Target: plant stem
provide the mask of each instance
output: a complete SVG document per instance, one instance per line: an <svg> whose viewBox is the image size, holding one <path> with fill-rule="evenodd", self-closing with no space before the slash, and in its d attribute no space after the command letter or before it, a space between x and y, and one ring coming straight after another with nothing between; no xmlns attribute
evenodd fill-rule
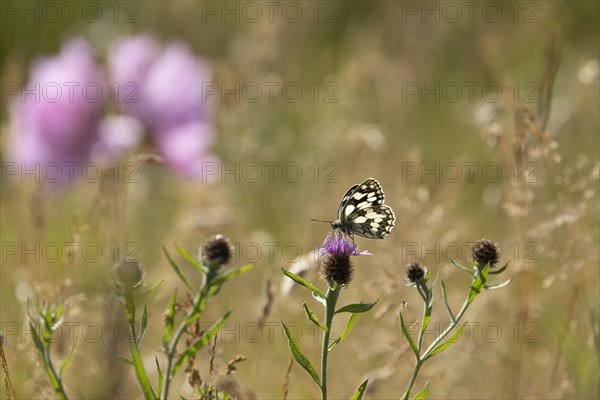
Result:
<svg viewBox="0 0 600 400"><path fill-rule="evenodd" d="M325 325L327 329L324 334L323 340L321 362L321 390L322 400L327 400L327 363L329 348L329 344L332 322L335 311L335 307L339 296L339 291L340 287L334 282L333 287L329 286L326 297L326 306Z"/></svg>
<svg viewBox="0 0 600 400"><path fill-rule="evenodd" d="M402 397L403 400L408 400L409 397L413 386L419 371L423 363L420 359L416 359L416 364L413 370L409 383L405 392Z"/></svg>
<svg viewBox="0 0 600 400"><path fill-rule="evenodd" d="M63 386L61 377L59 377L52 363L50 355L50 343L48 342L44 352L43 351L43 356L46 372L48 376L52 386L55 392L61 400L65 400L69 398L68 397Z"/></svg>
<svg viewBox="0 0 600 400"><path fill-rule="evenodd" d="M429 353L435 349L444 338L456 327L467 310L470 304L468 296L461 309L454 319L452 319L449 325L428 347L423 353L421 353L422 345L422 341L424 334L423 327L426 314L430 305L432 292L426 291L427 295L423 296L425 301L424 309L421 324L421 328L419 332L418 345L419 356L416 356L416 363L408 385L402 397L403 400L408 400L409 397L419 371L422 366L427 359Z"/></svg>
<svg viewBox="0 0 600 400"><path fill-rule="evenodd" d="M161 399L167 400L171 381L174 377L173 370L172 372L174 358L179 340L188 327L197 317L192 320L193 316L201 314L204 310L209 292L217 273L216 268L210 268L204 280L201 290L196 293L192 307L188 311L178 327L166 351L167 359L167 366L164 375L163 387L161 391Z"/></svg>
<svg viewBox="0 0 600 400"><path fill-rule="evenodd" d="M430 352L437 347L440 342L456 327L467 310L470 304L471 303L466 300L461 309L454 319L450 324L430 345L425 351L421 357L421 359L425 359Z"/></svg>
<svg viewBox="0 0 600 400"><path fill-rule="evenodd" d="M142 390L145 399L156 399L157 397L151 385L143 364L139 350L138 344L138 340L135 328L135 312L136 310L132 288L125 288L125 308L126 316L128 321L131 338L129 342L130 351L134 368L138 382Z"/></svg>

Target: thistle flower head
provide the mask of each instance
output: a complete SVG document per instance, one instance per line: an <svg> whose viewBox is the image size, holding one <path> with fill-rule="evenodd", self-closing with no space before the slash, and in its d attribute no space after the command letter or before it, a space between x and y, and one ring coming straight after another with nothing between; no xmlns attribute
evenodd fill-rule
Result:
<svg viewBox="0 0 600 400"><path fill-rule="evenodd" d="M136 288L142 285L144 277L144 272L141 264L138 259L131 257L127 257L120 263L115 267L116 279L117 281L122 287L130 289Z"/></svg>
<svg viewBox="0 0 600 400"><path fill-rule="evenodd" d="M341 286L349 284L353 276L353 267L350 256L367 255L371 255L366 251L360 252L355 244L349 241L342 235L335 232L332 234L328 234L324 242L323 248L319 249L318 252L323 258L322 265L322 273L330 284L336 283Z"/></svg>
<svg viewBox="0 0 600 400"><path fill-rule="evenodd" d="M498 244L491 240L485 239L480 239L472 246L471 251L473 259L482 268L488 264L490 264L490 268L495 266L498 262L500 257L500 250Z"/></svg>
<svg viewBox="0 0 600 400"><path fill-rule="evenodd" d="M322 273L331 286L334 282L341 286L349 284L353 277L353 265L349 255L341 254L327 253L324 258L322 264Z"/></svg>
<svg viewBox="0 0 600 400"><path fill-rule="evenodd" d="M409 285L416 285L424 279L426 275L426 268L421 266L418 262L412 262L407 265L406 270L407 281Z"/></svg>
<svg viewBox="0 0 600 400"><path fill-rule="evenodd" d="M231 257L231 248L227 239L222 235L218 234L210 241L204 244L202 248L202 258L204 263L210 268L217 268L228 263Z"/></svg>
<svg viewBox="0 0 600 400"><path fill-rule="evenodd" d="M44 335L46 335L57 330L63 323L68 308L68 304L63 302L56 303L48 303L44 302L40 303L38 298L33 306L27 300L27 312L30 322L40 323L43 328Z"/></svg>

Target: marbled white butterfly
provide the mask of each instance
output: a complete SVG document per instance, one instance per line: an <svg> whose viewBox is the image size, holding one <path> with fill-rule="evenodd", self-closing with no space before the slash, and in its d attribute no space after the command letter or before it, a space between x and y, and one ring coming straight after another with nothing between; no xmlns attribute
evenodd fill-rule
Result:
<svg viewBox="0 0 600 400"><path fill-rule="evenodd" d="M351 237L355 234L362 237L373 239L382 239L390 233L395 223L395 216L393 210L388 206L383 204L385 197L381 186L379 182L373 178L369 178L360 184L356 184L350 187L342 198L338 210L338 219L331 222L332 228L338 230Z"/></svg>

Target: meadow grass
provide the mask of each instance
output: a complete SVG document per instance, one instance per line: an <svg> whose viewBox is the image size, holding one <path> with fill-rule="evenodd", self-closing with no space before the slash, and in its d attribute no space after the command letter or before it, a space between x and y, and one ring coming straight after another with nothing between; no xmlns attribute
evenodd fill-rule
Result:
<svg viewBox="0 0 600 400"><path fill-rule="evenodd" d="M459 310L472 280L451 264L471 264L470 245L482 237L496 240L509 267L503 275L512 284L477 298L469 309L460 339L421 369L414 382L413 396L429 381L428 398L599 398L599 176L598 5L597 1L501 3L503 18L491 23L477 13L471 22L465 12L458 23L407 14L401 3L383 1L336 3L336 20L325 24L325 8L315 24L310 2L298 2L306 17L294 24L283 19L235 22L204 14L201 2L135 2L137 23L114 23L110 13L93 23L76 13L76 21L35 21L9 15L1 28L0 62L3 83L27 82L30 66L39 55L56 53L66 38L85 36L102 52L114 38L147 31L164 40L180 39L210 62L214 81L230 89L255 82L265 90L260 101L214 94L217 172L206 182L194 182L174 175L147 142L119 161L120 179L109 168L98 182L82 180L59 191L2 170L0 232L3 244L0 289L0 316L2 336L2 398L56 398L27 319L27 304L69 304L58 335L53 340L49 357L58 367L77 343L61 379L69 398L142 398L135 369L121 358L131 356L131 326L109 272L126 257L133 256L144 265L142 292L164 283L135 302L137 329L147 309L145 334L138 358L155 390L159 379L157 358L164 373L168 353L161 345L169 310L184 312L195 303L183 294L207 282L174 246L202 260L200 249L217 232L228 238L233 249L230 268L253 264L253 269L223 285L189 336L200 335L231 311L220 330L171 381L170 395L192 398L218 387L238 398L319 398L323 393L290 356L283 320L308 359L320 361L323 334L304 314L302 302L315 311L320 304L299 287L290 288L280 269L294 271L326 293L313 251L321 246L329 227L309 219L334 219L342 193L352 184L371 176L380 180L397 219L393 232L383 240L355 239L359 247L375 254L355 262L353 282L341 294L344 303L377 303L369 312L361 314L352 330L327 361L329 398L350 398L368 378L364 399L401 398L412 375L415 355L399 324L400 309L407 334L421 336L426 350L450 323L439 293L426 331L420 335L422 294L405 283L407 263L418 262L444 281L448 308ZM2 162L7 166L13 120L9 111L14 100L5 84L1 126ZM300 85L303 96L295 103L277 90L274 101L269 101L265 81ZM502 88L498 101L485 100L483 86ZM127 161L135 164L135 182L123 181ZM186 275L189 287L172 268L163 247ZM332 331L337 338L347 321L334 319ZM457 85L464 90L457 101L450 90ZM467 92L469 82L477 84L472 101Z"/></svg>

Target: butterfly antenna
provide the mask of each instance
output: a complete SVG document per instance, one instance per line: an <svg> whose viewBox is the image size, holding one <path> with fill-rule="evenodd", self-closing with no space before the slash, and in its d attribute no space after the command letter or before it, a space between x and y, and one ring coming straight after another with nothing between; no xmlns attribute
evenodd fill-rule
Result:
<svg viewBox="0 0 600 400"><path fill-rule="evenodd" d="M324 220L312 219L311 218L311 222L316 221L316 222L320 222L333 223L333 221Z"/></svg>

